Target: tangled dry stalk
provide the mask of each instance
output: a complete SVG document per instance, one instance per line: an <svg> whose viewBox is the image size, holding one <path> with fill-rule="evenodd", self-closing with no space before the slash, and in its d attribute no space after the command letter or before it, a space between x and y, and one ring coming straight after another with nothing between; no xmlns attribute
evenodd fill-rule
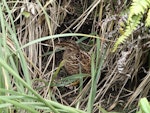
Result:
<svg viewBox="0 0 150 113"><path fill-rule="evenodd" d="M97 90L94 105L93 113L99 112L98 106L101 106L111 111L119 106L123 108L132 107L132 103L136 103L141 97L149 95L149 85L150 81L149 76L150 75L148 61L149 50L150 36L143 32L146 30L142 27L135 31L129 40L123 45L114 53L111 52L111 48L113 47L113 41L115 41L120 34L118 21L125 19L120 13L127 7L128 3L121 1L114 7L110 4L117 4L117 2L110 1L96 0L87 2L86 0L64 0L34 1L27 1L17 1L12 9L12 14L15 21L14 21L19 42L23 45L29 42L37 39L41 37L55 35L55 34L72 33L78 32L88 34L97 35L102 38L112 40L112 42L102 40L100 43L100 51L101 55L105 55L105 60L101 72L97 86ZM57 42L67 41L74 40L78 43L80 47L86 49L84 50L88 52L95 53L97 48L96 39L92 38L78 37L71 37L67 38L62 38L52 39L33 44L23 49L25 57L28 62L28 67L30 71L31 77L33 80L33 86L36 91L45 98L53 98L49 96L49 83L54 83L53 76L59 67L59 73L58 73L56 82L61 80L62 78L67 76L66 72L60 64L61 62L63 52L62 50L58 51L55 48ZM79 104L79 109L85 109L88 101L91 81L91 78L88 77L79 82L82 84L82 89L80 85L72 85L67 81L63 81L67 83L58 83L63 86L55 86L51 87L52 94L55 99L61 103L70 106L75 106ZM14 43L8 40L8 45L12 46ZM8 3L10 8L13 3L9 0ZM100 59L95 62L96 63L100 63ZM26 14L29 14L29 17L26 17ZM123 52L128 54L124 56Z"/></svg>

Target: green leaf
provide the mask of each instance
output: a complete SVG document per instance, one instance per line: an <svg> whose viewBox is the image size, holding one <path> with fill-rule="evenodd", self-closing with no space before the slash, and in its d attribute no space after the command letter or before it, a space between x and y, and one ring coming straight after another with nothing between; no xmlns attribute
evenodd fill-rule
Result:
<svg viewBox="0 0 150 113"><path fill-rule="evenodd" d="M31 17L30 16L30 12L24 11L23 10L22 15L25 16L27 18Z"/></svg>
<svg viewBox="0 0 150 113"><path fill-rule="evenodd" d="M146 22L146 27L150 27L150 10L149 8L147 15L146 21L145 24Z"/></svg>
<svg viewBox="0 0 150 113"><path fill-rule="evenodd" d="M139 103L140 108L142 111L142 113L150 113L150 105L147 99L146 98L142 98Z"/></svg>

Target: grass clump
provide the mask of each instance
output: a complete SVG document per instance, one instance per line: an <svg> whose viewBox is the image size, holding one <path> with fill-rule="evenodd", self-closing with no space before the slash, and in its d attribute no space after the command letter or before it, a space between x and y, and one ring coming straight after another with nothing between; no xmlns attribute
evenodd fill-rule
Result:
<svg viewBox="0 0 150 113"><path fill-rule="evenodd" d="M147 34L147 30L142 26L132 34L131 39L126 41L124 45L120 45L120 48L112 54L113 45L120 33L119 29L120 25L118 21L126 21L126 14L121 15L130 4L131 3L126 1L120 3L113 1L100 1L96 0L92 1L79 0L70 1L72 0L56 1L24 1L26 0L19 1L3 0L0 4L0 70L0 112L10 113L15 112L37 113L43 112L66 113L95 113L111 111L110 112L116 111L120 112L131 111L138 111L138 100L142 97L147 97L149 94L149 64L146 62L149 61L149 38ZM75 41L81 50L90 55L91 59L91 74L80 73L73 75L68 74L63 65L62 57L64 49L56 47L57 43L71 41ZM143 105L140 100L140 108L143 112ZM73 84L77 81L77 84ZM131 110L134 105L135 107Z"/></svg>

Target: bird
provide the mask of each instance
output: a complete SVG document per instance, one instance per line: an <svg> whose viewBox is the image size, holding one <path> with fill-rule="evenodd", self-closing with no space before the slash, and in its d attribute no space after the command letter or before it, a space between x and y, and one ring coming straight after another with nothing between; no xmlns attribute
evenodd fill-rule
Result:
<svg viewBox="0 0 150 113"><path fill-rule="evenodd" d="M80 49L79 45L75 43L77 42L74 41L64 41L66 42L61 42L56 44L57 48L58 47L64 48L64 51L62 59L63 59L64 63L64 67L68 74L71 75L77 74L81 72L86 74L90 74L91 70L91 62L90 64L91 59L90 55L86 52Z"/></svg>

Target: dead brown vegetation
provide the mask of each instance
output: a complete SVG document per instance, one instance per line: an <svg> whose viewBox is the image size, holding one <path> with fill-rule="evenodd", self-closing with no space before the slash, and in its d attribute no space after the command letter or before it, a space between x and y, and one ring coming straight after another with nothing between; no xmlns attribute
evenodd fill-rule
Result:
<svg viewBox="0 0 150 113"><path fill-rule="evenodd" d="M100 43L102 52L106 51L105 60L101 71L101 75L99 79L97 91L94 104L93 113L99 112L99 108L96 106L101 106L109 111L114 110L121 110L132 107L137 104L138 100L142 97L149 96L149 78L150 74L149 69L149 47L150 37L147 33L144 27L142 26L133 33L131 37L125 44L120 46L116 52L112 53L111 51L114 43L120 34L120 21L123 22L126 20L126 13L122 15L121 13L125 11L126 7L127 9L131 1L117 0L110 0L106 1L100 0L88 0L88 2L85 0L53 0L27 1L29 2L23 1L17 1L15 7L12 7L12 13L14 20L17 34L20 44L23 45L29 42L45 36L49 36L57 34L72 33L81 33L90 34L98 36L102 39ZM52 95L58 101L63 104L70 106L75 106L79 103L79 108L84 110L88 101L91 79L90 77L84 78L82 91L80 91L80 84L72 85L72 82L61 83L61 78L68 76L68 74L61 64L63 51L57 51L56 44L60 42L71 41L76 41L82 50L91 53L95 51L96 46L96 39L92 38L76 37L64 37L44 41L34 44L23 49L28 63L28 67L30 71L31 77L33 80L33 86L36 91L45 98L49 98L49 86L48 84L54 81L55 85L51 86ZM59 67L60 67L57 77L53 81L53 76ZM28 17L26 17L25 11L31 15ZM9 5L14 4L10 1L8 1ZM117 106L121 106L121 109L118 109ZM57 86L58 84L63 86Z"/></svg>

